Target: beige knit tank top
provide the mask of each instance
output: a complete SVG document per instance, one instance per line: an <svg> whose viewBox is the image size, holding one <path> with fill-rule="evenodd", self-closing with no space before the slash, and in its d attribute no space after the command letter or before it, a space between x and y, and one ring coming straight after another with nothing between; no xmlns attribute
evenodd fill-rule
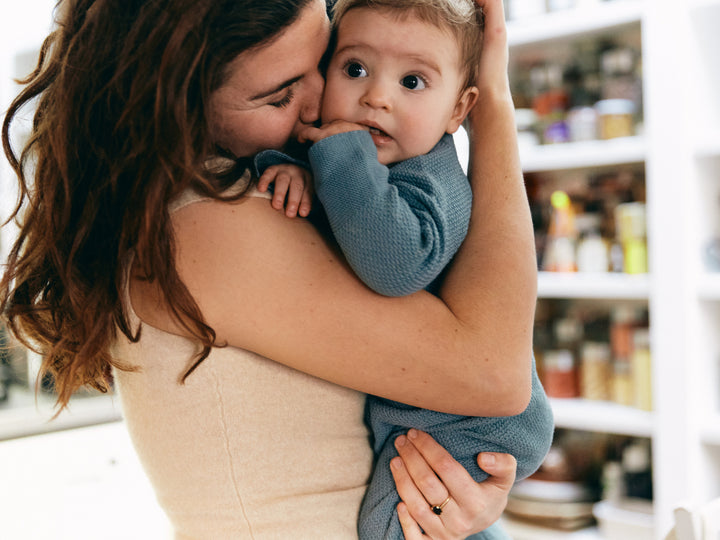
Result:
<svg viewBox="0 0 720 540"><path fill-rule="evenodd" d="M115 379L123 413L133 444L161 505L174 528L176 539L356 539L356 524L360 503L370 475L372 459L367 430L363 422L364 395L310 376L239 348L216 348L183 385L178 382L196 349L194 342L143 323L140 342L132 344L120 333L114 351L118 358L140 368L135 372L115 371ZM204 199L190 192L174 205L175 209ZM126 286L126 303L133 325L140 323L130 304ZM255 191L248 196L266 196Z"/></svg>

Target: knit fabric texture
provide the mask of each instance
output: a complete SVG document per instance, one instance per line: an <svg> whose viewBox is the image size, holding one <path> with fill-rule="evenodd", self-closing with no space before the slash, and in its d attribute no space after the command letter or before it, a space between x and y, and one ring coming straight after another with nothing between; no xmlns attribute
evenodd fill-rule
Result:
<svg viewBox="0 0 720 540"><path fill-rule="evenodd" d="M324 208L333 233L345 256L358 277L376 292L390 296L402 296L424 289L435 292L438 279L464 240L469 222L472 196L468 180L459 164L452 137L446 134L431 152L388 167L380 164L370 134L364 131L355 131L327 137L312 146L309 155L317 195ZM389 461L397 455L393 439L413 427L430 433L479 483L488 475L477 466L476 456L483 451L503 452L513 454L518 461L517 480L527 477L540 466L552 442L553 420L550 406L532 361L532 396L528 408L520 415L509 417L466 417L426 410L372 396L367 397L366 418L373 434L376 464L360 513L358 532L361 540L403 540L403 536L396 509L400 501L390 470ZM470 538L477 540L504 540L509 538L498 523ZM255 163L281 163L282 154L268 150Z"/></svg>
<svg viewBox="0 0 720 540"><path fill-rule="evenodd" d="M525 478L537 470L549 450L553 433L553 417L548 399L538 378L533 359L532 368L532 395L529 405L522 414L508 417L468 417L448 414L412 407L373 396L367 396L366 417L374 437L374 450L376 457L372 478L362 504L359 522L359 535L362 540L402 540L403 536L396 509L400 499L395 488L390 468L390 460L397 455L393 444L396 437L412 427L427 432L441 445L480 483L489 476L478 465L476 460L478 453L487 451L509 453L517 459L517 481ZM499 524L495 524L490 528L469 538L477 540L509 539Z"/></svg>
<svg viewBox="0 0 720 540"><path fill-rule="evenodd" d="M438 277L457 251L466 235L470 216L472 195L468 180L459 163L451 135L445 135L429 153L387 167L377 162L377 153L370 134L365 131L354 131L329 137L313 145L309 153L317 195L324 208L334 236L353 270L363 282L378 293L390 296L404 296L428 287Z"/></svg>

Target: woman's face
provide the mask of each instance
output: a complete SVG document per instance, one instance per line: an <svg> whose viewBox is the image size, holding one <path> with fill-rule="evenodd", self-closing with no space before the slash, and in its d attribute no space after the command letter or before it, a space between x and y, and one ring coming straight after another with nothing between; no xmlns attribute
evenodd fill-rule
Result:
<svg viewBox="0 0 720 540"><path fill-rule="evenodd" d="M300 13L299 18L266 46L242 53L227 67L228 75L224 84L213 93L210 99L210 129L216 144L238 157L250 156L264 149L282 149L290 138L296 137L300 128L318 121L324 81L319 71L319 64L328 44L330 30L324 0L312 0Z"/></svg>

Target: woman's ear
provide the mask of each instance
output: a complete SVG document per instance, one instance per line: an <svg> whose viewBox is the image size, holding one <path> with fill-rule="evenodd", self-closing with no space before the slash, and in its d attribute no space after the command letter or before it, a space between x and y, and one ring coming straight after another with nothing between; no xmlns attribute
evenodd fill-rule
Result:
<svg viewBox="0 0 720 540"><path fill-rule="evenodd" d="M455 108L446 128L446 133L450 134L455 133L466 117L478 99L479 91L477 87L471 86L464 89L457 101Z"/></svg>

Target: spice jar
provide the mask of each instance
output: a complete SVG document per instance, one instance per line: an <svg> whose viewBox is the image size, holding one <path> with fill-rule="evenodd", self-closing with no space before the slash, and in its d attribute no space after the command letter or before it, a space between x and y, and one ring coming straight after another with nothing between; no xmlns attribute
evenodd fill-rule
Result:
<svg viewBox="0 0 720 540"><path fill-rule="evenodd" d="M635 110L635 105L631 100L623 99L608 99L599 101L595 104L595 108L598 114L599 120L599 133L601 139L606 140L621 137L626 137L634 135L634 128L633 117Z"/></svg>
<svg viewBox="0 0 720 540"><path fill-rule="evenodd" d="M598 342L585 342L582 347L580 389L580 393L583 398L591 400L608 400L610 396L611 364L611 356L609 344Z"/></svg>
<svg viewBox="0 0 720 540"><path fill-rule="evenodd" d="M574 363L574 359L572 351L565 349L546 351L543 360L543 372L544 376L543 385L548 396L555 398L573 398L579 396L577 380L577 374Z"/></svg>
<svg viewBox="0 0 720 540"><path fill-rule="evenodd" d="M616 231L617 237L621 244L623 249L624 271L629 274L643 274L648 272L646 229L646 208L644 203L635 202L633 203L624 203L617 206L615 210Z"/></svg>

